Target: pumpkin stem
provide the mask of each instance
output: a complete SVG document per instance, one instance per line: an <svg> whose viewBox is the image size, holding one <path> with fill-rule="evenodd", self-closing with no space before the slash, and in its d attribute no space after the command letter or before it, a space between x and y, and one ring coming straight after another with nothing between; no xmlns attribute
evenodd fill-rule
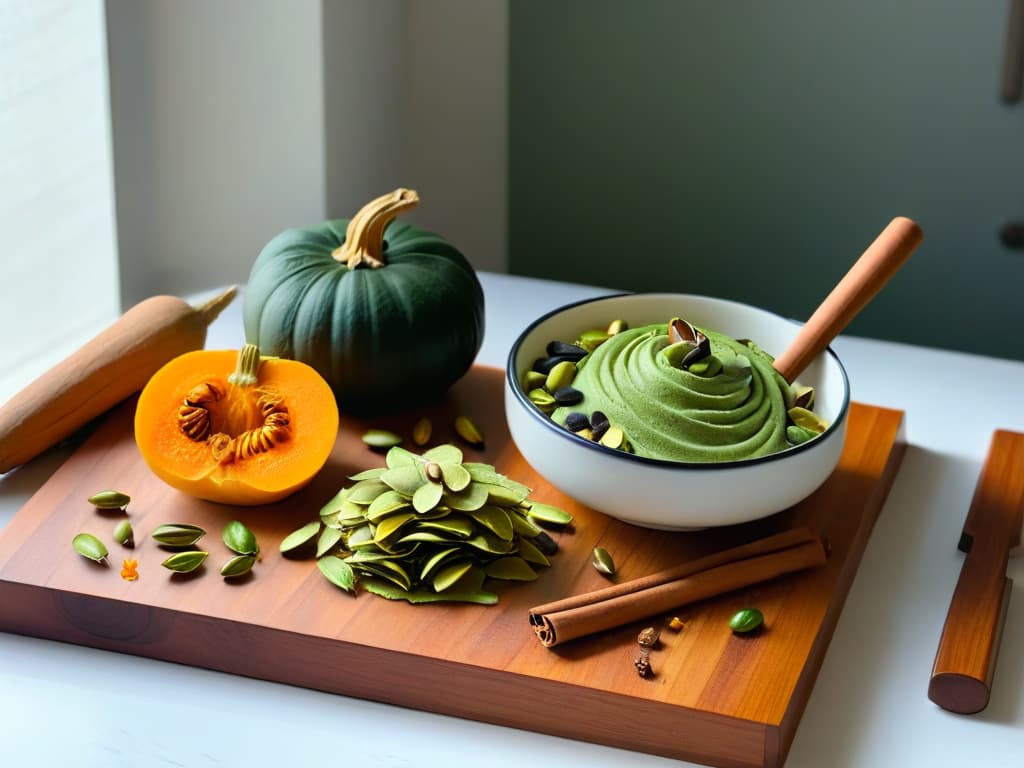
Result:
<svg viewBox="0 0 1024 768"><path fill-rule="evenodd" d="M413 190L399 188L393 192L379 197L363 206L349 222L344 243L332 252L332 257L352 269L363 267L379 268L387 265L383 254L384 232L388 224L403 211L413 208L419 203L418 194Z"/></svg>
<svg viewBox="0 0 1024 768"><path fill-rule="evenodd" d="M229 375L228 380L233 385L245 387L254 385L258 379L257 374L260 362L260 354L258 346L253 344L245 344L239 353L235 371Z"/></svg>

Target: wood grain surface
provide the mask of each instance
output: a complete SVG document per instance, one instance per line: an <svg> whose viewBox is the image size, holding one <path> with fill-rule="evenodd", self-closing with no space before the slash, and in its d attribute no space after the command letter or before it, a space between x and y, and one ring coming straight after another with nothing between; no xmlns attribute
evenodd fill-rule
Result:
<svg viewBox="0 0 1024 768"><path fill-rule="evenodd" d="M408 434L420 411L364 423L342 417L342 431L329 463L306 490L272 506L234 509L192 499L162 484L145 466L132 439L133 402L113 411L0 533L0 629L172 661L719 766L779 766L784 760L865 546L902 456L902 412L853 403L844 453L835 472L822 488L796 507L755 523L698 532L668 533L630 526L578 505L539 478L510 442L503 416L503 371L475 367L430 414L435 424L434 442L457 441L451 423L456 414L467 414L483 427L487 443L481 451L465 446L466 460L490 461L502 472L533 487L533 499L561 506L577 517L571 529L552 533L561 548L535 583L496 583L501 599L496 606L434 604L415 606L362 593L353 597L328 584L310 559L285 559L276 547L286 534L311 519L352 473L383 463L358 438L369 425ZM650 658L655 675L642 680L633 666L639 623L546 649L527 623L529 607L608 585L589 562L594 545L613 553L621 580L630 579L797 525L806 525L828 541L827 565L688 606L677 612L688 623L682 632L664 631ZM147 535L157 525L174 522L197 524L210 532L201 543L211 554L199 573L175 576L159 565L166 555ZM216 572L230 554L219 540L222 526L237 518L255 531L263 551L251 575L226 583ZM120 489L133 497L127 511L136 532L137 548L123 551L110 537L119 515L98 513L85 499L106 487ZM70 539L85 530L109 543L110 565L98 565L74 553ZM758 606L766 617L765 629L753 637L732 635L726 623L736 609ZM139 581L125 582L118 576L123 556L139 559Z"/></svg>

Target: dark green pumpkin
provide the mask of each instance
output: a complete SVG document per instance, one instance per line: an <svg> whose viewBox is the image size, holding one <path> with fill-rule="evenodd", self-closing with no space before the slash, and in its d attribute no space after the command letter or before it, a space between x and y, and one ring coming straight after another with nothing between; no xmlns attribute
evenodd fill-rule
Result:
<svg viewBox="0 0 1024 768"><path fill-rule="evenodd" d="M330 384L343 411L362 416L394 411L436 399L469 369L482 343L484 327L483 293L473 268L459 251L440 236L411 225L392 221L397 214L417 204L416 192L401 189L371 202L350 220L333 220L312 228L285 230L269 242L256 259L243 297L246 340L259 346L263 354L299 360L313 366Z"/></svg>

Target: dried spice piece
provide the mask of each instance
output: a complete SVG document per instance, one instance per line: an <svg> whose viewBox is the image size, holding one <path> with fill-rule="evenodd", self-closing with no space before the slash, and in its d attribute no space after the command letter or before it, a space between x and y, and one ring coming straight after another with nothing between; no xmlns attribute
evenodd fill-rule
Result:
<svg viewBox="0 0 1024 768"><path fill-rule="evenodd" d="M667 624L668 628L676 632L678 632L684 629L686 625L686 622L678 617L673 617Z"/></svg>
<svg viewBox="0 0 1024 768"><path fill-rule="evenodd" d="M639 655L634 661L634 665L636 668L640 677L646 677L651 674L650 655L651 650L657 645L660 633L655 627L646 627L638 634L637 641L640 648Z"/></svg>
<svg viewBox="0 0 1024 768"><path fill-rule="evenodd" d="M134 581L139 578L138 569L138 559L124 559L120 575L123 580L130 581Z"/></svg>

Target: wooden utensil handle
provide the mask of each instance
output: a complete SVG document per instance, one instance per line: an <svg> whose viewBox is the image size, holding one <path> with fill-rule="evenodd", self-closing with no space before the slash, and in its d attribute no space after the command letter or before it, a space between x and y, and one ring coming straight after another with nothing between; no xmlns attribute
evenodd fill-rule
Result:
<svg viewBox="0 0 1024 768"><path fill-rule="evenodd" d="M787 381L792 382L806 367L839 333L897 271L923 239L923 233L916 223L906 217L897 217L884 229L822 303L803 327L788 348L775 361L775 367Z"/></svg>
<svg viewBox="0 0 1024 768"><path fill-rule="evenodd" d="M1007 559L990 556L982 551L972 551L965 561L950 606L940 640L928 690L928 697L942 708L960 714L972 714L983 710L988 704L998 650L1012 583L1005 575Z"/></svg>

